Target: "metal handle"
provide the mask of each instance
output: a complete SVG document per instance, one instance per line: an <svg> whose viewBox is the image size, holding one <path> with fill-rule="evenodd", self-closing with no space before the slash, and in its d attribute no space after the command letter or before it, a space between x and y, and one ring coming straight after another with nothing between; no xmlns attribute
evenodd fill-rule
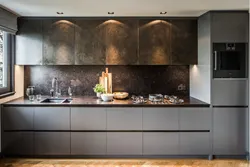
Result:
<svg viewBox="0 0 250 167"><path fill-rule="evenodd" d="M217 68L217 51L214 51L214 69L216 72Z"/></svg>

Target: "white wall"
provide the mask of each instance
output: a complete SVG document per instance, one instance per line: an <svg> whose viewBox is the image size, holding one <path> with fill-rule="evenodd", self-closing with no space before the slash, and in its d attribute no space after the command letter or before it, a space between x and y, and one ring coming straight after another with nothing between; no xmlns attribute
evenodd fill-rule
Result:
<svg viewBox="0 0 250 167"><path fill-rule="evenodd" d="M211 29L210 24L210 14L206 14L201 17L198 21L198 63L199 64L190 66L190 96L191 96L198 99L208 103L212 102L211 101L211 37L210 33Z"/></svg>

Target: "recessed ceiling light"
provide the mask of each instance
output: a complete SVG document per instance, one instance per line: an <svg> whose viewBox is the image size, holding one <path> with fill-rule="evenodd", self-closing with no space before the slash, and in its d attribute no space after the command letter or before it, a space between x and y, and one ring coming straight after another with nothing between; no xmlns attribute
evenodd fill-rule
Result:
<svg viewBox="0 0 250 167"><path fill-rule="evenodd" d="M163 14L167 14L167 12L160 12L160 14L165 15Z"/></svg>
<svg viewBox="0 0 250 167"><path fill-rule="evenodd" d="M109 15L113 15L115 13L113 12L108 12Z"/></svg>
<svg viewBox="0 0 250 167"><path fill-rule="evenodd" d="M58 15L63 15L65 13L61 12L57 12Z"/></svg>

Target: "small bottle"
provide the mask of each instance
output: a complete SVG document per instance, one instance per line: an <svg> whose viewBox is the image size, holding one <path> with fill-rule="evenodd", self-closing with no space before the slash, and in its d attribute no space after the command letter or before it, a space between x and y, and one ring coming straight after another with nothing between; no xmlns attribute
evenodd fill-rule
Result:
<svg viewBox="0 0 250 167"><path fill-rule="evenodd" d="M69 98L72 98L72 90L70 86L68 89Z"/></svg>

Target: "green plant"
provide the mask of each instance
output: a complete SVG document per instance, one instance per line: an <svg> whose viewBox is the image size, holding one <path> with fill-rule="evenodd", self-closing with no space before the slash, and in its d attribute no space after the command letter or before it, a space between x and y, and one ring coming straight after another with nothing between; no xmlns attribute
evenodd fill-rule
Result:
<svg viewBox="0 0 250 167"><path fill-rule="evenodd" d="M93 89L95 93L104 93L105 92L105 88L100 84L96 84L96 85Z"/></svg>

